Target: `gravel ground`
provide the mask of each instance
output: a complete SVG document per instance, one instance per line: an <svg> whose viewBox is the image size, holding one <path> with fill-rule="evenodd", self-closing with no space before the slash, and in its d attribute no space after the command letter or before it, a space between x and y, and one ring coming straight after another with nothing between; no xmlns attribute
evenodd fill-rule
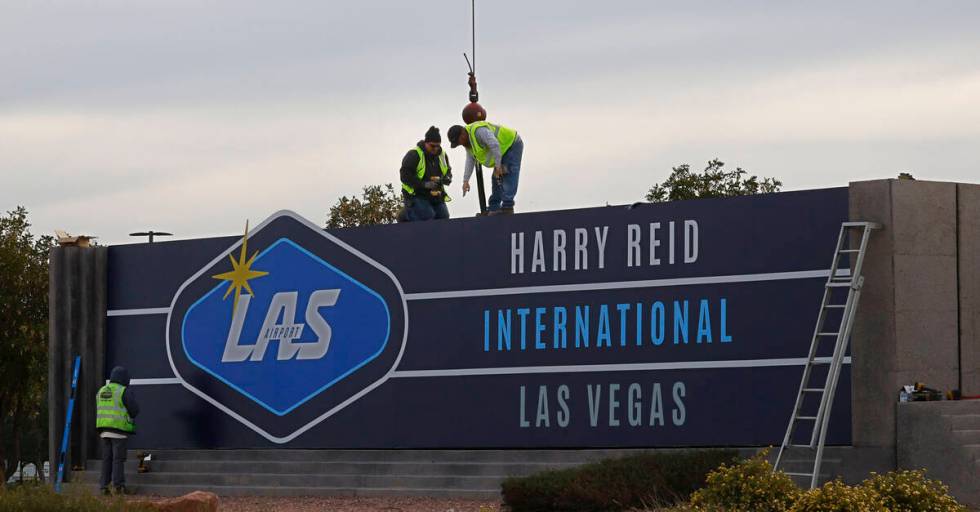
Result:
<svg viewBox="0 0 980 512"><path fill-rule="evenodd" d="M501 505L497 502L453 499L413 498L319 497L303 497L287 498L265 497L220 497L219 512L398 512L498 512Z"/></svg>

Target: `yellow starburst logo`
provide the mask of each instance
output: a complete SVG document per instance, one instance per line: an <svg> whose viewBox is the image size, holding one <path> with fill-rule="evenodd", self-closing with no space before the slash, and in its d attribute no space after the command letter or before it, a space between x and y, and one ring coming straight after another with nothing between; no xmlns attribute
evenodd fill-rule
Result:
<svg viewBox="0 0 980 512"><path fill-rule="evenodd" d="M248 282L249 280L268 275L268 272L253 270L250 268L259 252L257 251L246 261L247 252L248 230L248 221L246 221L246 226L241 245L240 257L237 261L230 253L229 256L233 269L232 271L212 276L212 278L231 282L223 298L224 301L234 290L233 311L233 317L237 312L237 305L243 288L251 295L255 295Z"/></svg>

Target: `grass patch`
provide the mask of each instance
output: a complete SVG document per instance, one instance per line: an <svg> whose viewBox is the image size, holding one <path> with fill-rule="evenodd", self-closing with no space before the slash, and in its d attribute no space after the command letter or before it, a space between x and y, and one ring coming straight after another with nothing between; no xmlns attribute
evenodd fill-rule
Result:
<svg viewBox="0 0 980 512"><path fill-rule="evenodd" d="M0 512L145 512L153 509L144 505L127 503L121 498L110 499L97 497L77 489L67 490L61 494L56 494L51 487L41 484L27 484L9 488L0 487Z"/></svg>

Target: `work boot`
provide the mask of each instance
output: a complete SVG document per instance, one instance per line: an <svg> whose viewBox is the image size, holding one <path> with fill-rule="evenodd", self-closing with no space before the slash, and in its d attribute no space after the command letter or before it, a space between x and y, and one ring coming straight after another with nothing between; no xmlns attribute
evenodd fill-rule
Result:
<svg viewBox="0 0 980 512"><path fill-rule="evenodd" d="M107 496L111 495L111 491L109 487L101 487L100 490L101 494Z"/></svg>
<svg viewBox="0 0 980 512"><path fill-rule="evenodd" d="M501 215L509 215L514 213L514 209L512 207L510 208L503 208L489 212L488 215L492 216Z"/></svg>
<svg viewBox="0 0 980 512"><path fill-rule="evenodd" d="M127 494L127 490L125 486L126 485L124 485L116 487L116 486L113 487L112 492L113 494L123 496Z"/></svg>

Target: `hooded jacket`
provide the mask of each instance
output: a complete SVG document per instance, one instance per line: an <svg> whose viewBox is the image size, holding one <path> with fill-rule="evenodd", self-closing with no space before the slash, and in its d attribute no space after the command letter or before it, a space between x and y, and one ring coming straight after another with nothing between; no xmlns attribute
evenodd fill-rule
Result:
<svg viewBox="0 0 980 512"><path fill-rule="evenodd" d="M419 163L419 156L417 151L413 150L409 150L403 158L400 170L400 178L402 182L409 185L417 192L415 196L402 189L403 196L407 198L413 197L421 197L427 199L432 202L445 202L445 195L438 197L432 197L424 187L424 181L417 176L417 167ZM416 146L421 149L425 158L426 170L424 179L427 180L434 176L442 177L441 169L438 155L431 155L425 151L424 140L418 142ZM452 177L452 169L450 168L446 175L451 179ZM440 187L444 194L445 192L444 187Z"/></svg>
<svg viewBox="0 0 980 512"><path fill-rule="evenodd" d="M139 405L133 392L130 386L130 377L127 369L121 366L117 366L112 369L109 381L126 387L122 395L123 404L126 408L127 412L131 418L135 419L140 411ZM114 432L122 434L133 435L130 433L111 428L99 428L98 432L107 431Z"/></svg>

